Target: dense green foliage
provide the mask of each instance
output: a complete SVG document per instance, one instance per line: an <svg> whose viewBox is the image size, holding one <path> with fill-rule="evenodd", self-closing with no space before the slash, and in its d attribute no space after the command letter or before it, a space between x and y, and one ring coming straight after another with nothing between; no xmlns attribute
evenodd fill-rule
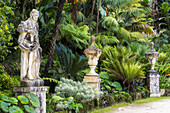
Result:
<svg viewBox="0 0 170 113"><path fill-rule="evenodd" d="M13 97L9 97L5 95L1 95L0 98L0 112L3 113L36 113L33 107L37 107L38 108L40 107L40 103L37 96L34 94L30 93L28 96L28 97L24 95L20 95L16 97L18 98Z"/></svg>

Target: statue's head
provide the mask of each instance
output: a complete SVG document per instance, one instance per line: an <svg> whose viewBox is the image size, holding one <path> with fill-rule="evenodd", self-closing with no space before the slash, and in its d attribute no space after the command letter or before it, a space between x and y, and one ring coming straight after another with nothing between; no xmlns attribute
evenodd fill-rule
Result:
<svg viewBox="0 0 170 113"><path fill-rule="evenodd" d="M30 16L32 20L37 21L39 16L39 11L38 11L35 9L33 9L30 14Z"/></svg>

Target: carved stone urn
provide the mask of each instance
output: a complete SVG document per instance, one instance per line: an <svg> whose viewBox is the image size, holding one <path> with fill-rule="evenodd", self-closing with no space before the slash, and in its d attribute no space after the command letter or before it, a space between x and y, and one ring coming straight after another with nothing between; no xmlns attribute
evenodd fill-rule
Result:
<svg viewBox="0 0 170 113"><path fill-rule="evenodd" d="M156 61L159 55L159 53L155 51L154 50L154 43L152 42L150 43L151 47L150 52L149 50L146 54L145 52L145 55L151 65L151 70L149 71L154 72L156 71L154 69Z"/></svg>
<svg viewBox="0 0 170 113"><path fill-rule="evenodd" d="M91 46L88 48L84 50L84 53L88 60L88 64L90 68L90 72L86 74L85 78L84 76L84 81L86 81L88 85L93 85L95 89L100 90L100 82L101 80L97 73L95 71L96 66L98 63L99 58L102 53L102 51L100 49L96 48L94 44L95 42L95 38L93 35L91 38Z"/></svg>
<svg viewBox="0 0 170 113"><path fill-rule="evenodd" d="M151 49L146 53L145 54L146 58L148 59L150 64L151 64L151 69L146 73L147 79L148 88L150 91L150 97L160 97L159 86L159 78L160 76L158 72L154 70L154 67L157 59L159 55L159 53L155 51L154 50L154 44L155 43L151 42Z"/></svg>

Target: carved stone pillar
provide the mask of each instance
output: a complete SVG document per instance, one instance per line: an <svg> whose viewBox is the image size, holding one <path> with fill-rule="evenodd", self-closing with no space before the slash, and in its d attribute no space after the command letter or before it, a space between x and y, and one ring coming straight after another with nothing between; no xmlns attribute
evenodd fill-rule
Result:
<svg viewBox="0 0 170 113"><path fill-rule="evenodd" d="M93 36L92 35L91 40L92 43L90 47L84 50L84 54L85 54L88 60L88 62L90 69L91 69L89 73L87 73L83 80L87 82L88 85L90 85L94 86L95 89L100 90L100 82L101 80L99 76L95 71L95 68L98 63L98 60L100 56L102 53L102 51L100 49L96 48L94 44L95 42L95 37Z"/></svg>
<svg viewBox="0 0 170 113"><path fill-rule="evenodd" d="M147 59L148 59L150 64L151 64L151 69L147 72L146 77L147 75L147 81L148 87L150 91L150 97L160 97L159 86L159 78L160 76L158 72L154 70L154 67L157 59L159 55L159 53L155 51L154 50L154 44L155 43L151 42L151 50L146 53L145 55Z"/></svg>
<svg viewBox="0 0 170 113"><path fill-rule="evenodd" d="M150 97L160 97L159 86L159 78L160 76L158 72L150 72L148 71L146 75L147 75L147 82L150 93Z"/></svg>
<svg viewBox="0 0 170 113"><path fill-rule="evenodd" d="M43 86L38 86L40 87L14 87L13 91L15 92L15 97L20 96L18 95L23 95L28 96L29 94L30 93L31 93L35 94L38 98L40 102L40 108L34 108L36 112L37 113L46 113L46 95L47 87Z"/></svg>

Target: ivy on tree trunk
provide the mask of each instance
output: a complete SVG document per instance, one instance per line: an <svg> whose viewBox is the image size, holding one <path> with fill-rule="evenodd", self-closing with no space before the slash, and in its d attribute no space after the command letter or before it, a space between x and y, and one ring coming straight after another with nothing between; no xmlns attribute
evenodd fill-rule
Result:
<svg viewBox="0 0 170 113"><path fill-rule="evenodd" d="M61 19L62 15L63 7L65 0L60 0L58 5L58 9L56 17L54 29L53 28L53 33L51 41L50 52L48 56L47 64L46 64L44 72L44 77L47 77L49 67L52 67L54 55L54 52L56 44L56 39L58 35L59 31L59 26Z"/></svg>

